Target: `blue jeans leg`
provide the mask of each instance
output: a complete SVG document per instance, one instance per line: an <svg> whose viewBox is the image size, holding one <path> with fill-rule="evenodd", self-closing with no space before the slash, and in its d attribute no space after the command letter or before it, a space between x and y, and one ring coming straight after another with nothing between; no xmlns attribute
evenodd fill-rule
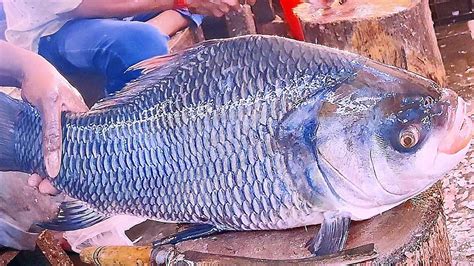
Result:
<svg viewBox="0 0 474 266"><path fill-rule="evenodd" d="M168 37L152 26L143 22L108 19L84 19L69 22L53 35L41 38L39 46L39 53L64 73L73 73L79 71L86 71L104 75L107 81L107 93L112 93L120 89L128 82L138 77L139 71L125 71L131 66L143 60L168 53Z"/></svg>

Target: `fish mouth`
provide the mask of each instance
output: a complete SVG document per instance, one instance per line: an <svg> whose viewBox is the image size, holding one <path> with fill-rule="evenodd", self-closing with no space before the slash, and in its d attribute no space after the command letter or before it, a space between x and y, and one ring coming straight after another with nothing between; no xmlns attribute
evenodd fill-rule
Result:
<svg viewBox="0 0 474 266"><path fill-rule="evenodd" d="M467 103L461 98L456 96L456 99L450 99L451 107L453 111L450 111L446 131L441 143L438 147L438 151L442 153L450 155L455 154L465 149L470 143L473 133L474 128L473 123L469 115L469 114L474 112L473 106ZM453 110L455 107L455 111Z"/></svg>

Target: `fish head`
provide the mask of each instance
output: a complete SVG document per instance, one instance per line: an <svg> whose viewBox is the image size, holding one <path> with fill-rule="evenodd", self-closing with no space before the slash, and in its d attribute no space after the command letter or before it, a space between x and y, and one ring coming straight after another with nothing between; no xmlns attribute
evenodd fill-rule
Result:
<svg viewBox="0 0 474 266"><path fill-rule="evenodd" d="M472 122L468 115L468 106L464 100L451 90L439 87L436 83L406 71L372 62L363 65L350 79L326 94L318 113L318 125L316 137L317 160L326 182L340 200L362 208L373 208L398 204L426 189L459 163L467 152L471 140Z"/></svg>

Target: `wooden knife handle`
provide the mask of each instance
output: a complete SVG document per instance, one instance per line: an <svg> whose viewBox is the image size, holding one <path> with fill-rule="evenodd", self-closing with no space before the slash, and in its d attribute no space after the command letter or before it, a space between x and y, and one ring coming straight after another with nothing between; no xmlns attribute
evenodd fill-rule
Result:
<svg viewBox="0 0 474 266"><path fill-rule="evenodd" d="M150 246L109 246L105 247L91 247L83 249L80 254L80 259L85 263L97 265L151 265L151 260L150 262L152 247Z"/></svg>

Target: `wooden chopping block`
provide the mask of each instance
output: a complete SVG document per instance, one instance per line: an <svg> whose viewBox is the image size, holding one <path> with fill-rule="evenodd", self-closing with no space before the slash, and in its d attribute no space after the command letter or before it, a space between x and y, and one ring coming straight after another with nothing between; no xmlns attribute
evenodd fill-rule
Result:
<svg viewBox="0 0 474 266"><path fill-rule="evenodd" d="M445 85L445 71L438 47L428 2L428 0L347 0L343 5L334 5L328 10L316 10L309 4L302 4L293 9L303 28L305 42L306 41L357 53L383 63L407 69L436 81L441 85Z"/></svg>

